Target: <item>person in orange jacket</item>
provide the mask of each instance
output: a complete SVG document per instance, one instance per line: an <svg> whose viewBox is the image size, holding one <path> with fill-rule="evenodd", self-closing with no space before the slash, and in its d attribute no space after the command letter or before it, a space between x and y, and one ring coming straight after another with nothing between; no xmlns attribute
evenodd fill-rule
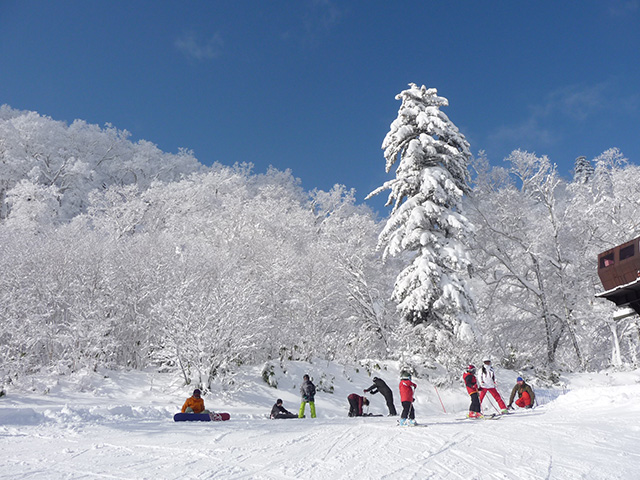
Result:
<svg viewBox="0 0 640 480"><path fill-rule="evenodd" d="M188 398L185 402L182 408L182 413L209 413L209 411L205 409L204 401L201 397L201 391L198 389L194 389L193 396Z"/></svg>

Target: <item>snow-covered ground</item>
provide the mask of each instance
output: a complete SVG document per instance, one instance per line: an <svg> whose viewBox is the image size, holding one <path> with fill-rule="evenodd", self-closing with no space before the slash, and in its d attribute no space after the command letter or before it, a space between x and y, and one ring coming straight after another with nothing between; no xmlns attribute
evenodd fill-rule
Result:
<svg viewBox="0 0 640 480"><path fill-rule="evenodd" d="M566 389L538 392L542 405L533 410L493 420L460 420L469 406L463 388L439 391L446 414L432 385L418 379L416 409L418 421L427 427L405 428L396 426L396 417L347 418L347 395L370 386L369 373L332 365L307 365L290 363L285 372L276 367L272 379L278 381L278 390L263 382L260 368L248 369L234 378L234 385L205 395L206 407L231 413L230 422L174 423L172 417L191 392L176 375L147 372L102 372L67 377L31 379L31 384L7 389L7 396L0 398L0 478L77 479L83 478L154 479L259 478L268 479L413 479L628 479L640 476L640 372L584 374L565 377ZM317 394L318 419L268 420L267 415L276 398L281 397L289 410L297 411L300 376L307 371L326 391ZM501 394L507 398L515 379L513 372L498 371ZM391 367L373 373L397 388L397 370ZM371 396L371 413L387 413L380 394ZM487 413L493 408L486 402Z"/></svg>

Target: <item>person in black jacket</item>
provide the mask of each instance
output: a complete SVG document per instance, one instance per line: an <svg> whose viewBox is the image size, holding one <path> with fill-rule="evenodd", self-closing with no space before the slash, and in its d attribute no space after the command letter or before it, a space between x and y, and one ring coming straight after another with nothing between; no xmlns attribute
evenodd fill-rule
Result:
<svg viewBox="0 0 640 480"><path fill-rule="evenodd" d="M309 403L310 409L311 418L316 418L315 400L315 396L316 390L315 386L310 379L309 375L306 373L303 377L303 382L300 388L301 397L301 404L299 412L299 418L304 418L305 414L306 404Z"/></svg>
<svg viewBox="0 0 640 480"><path fill-rule="evenodd" d="M350 407L348 417L363 416L363 406L368 406L370 401L366 398L353 393L347 397L349 402Z"/></svg>
<svg viewBox="0 0 640 480"><path fill-rule="evenodd" d="M365 393L376 394L374 393L380 392L384 398L385 398L389 413L389 416L396 416L397 414L394 403L393 398L393 394L391 390L385 382L381 379L377 377L374 377L372 386L364 390Z"/></svg>
<svg viewBox="0 0 640 480"><path fill-rule="evenodd" d="M283 407L283 403L282 399L278 399L272 408L270 418L273 419L281 419L298 418L298 415L292 413L287 410Z"/></svg>

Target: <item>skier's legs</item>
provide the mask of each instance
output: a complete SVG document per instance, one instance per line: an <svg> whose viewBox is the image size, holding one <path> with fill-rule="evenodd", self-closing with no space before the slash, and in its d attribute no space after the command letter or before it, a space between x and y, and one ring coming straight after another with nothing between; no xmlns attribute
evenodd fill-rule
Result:
<svg viewBox="0 0 640 480"><path fill-rule="evenodd" d="M411 405L409 413L409 419L415 419L415 410L413 406L413 403L411 403Z"/></svg>
<svg viewBox="0 0 640 480"><path fill-rule="evenodd" d="M483 388L479 393L479 401L481 405L487 392L487 389Z"/></svg>
<svg viewBox="0 0 640 480"><path fill-rule="evenodd" d="M389 395L385 397L386 403L389 411L389 415L396 416L397 414L393 400L393 396L390 392Z"/></svg>
<svg viewBox="0 0 640 480"><path fill-rule="evenodd" d="M480 405L479 397L477 392L474 393L470 395L471 399L471 403L470 408L469 407L470 412L480 413L481 410Z"/></svg>
<svg viewBox="0 0 640 480"><path fill-rule="evenodd" d="M311 418L316 418L316 414L315 403L316 402L313 401L309 402L310 408L310 410Z"/></svg>
<svg viewBox="0 0 640 480"><path fill-rule="evenodd" d="M516 405L522 408L524 408L529 405L530 405L531 401L529 394L525 391L520 398L516 401Z"/></svg>
<svg viewBox="0 0 640 480"><path fill-rule="evenodd" d="M499 393L496 388L495 388L488 389L492 395L497 402L499 407L501 410L505 410L506 406Z"/></svg>
<svg viewBox="0 0 640 480"><path fill-rule="evenodd" d="M412 402L406 401L402 401L403 410L401 414L401 419L407 419L408 416L412 406Z"/></svg>
<svg viewBox="0 0 640 480"><path fill-rule="evenodd" d="M299 411L299 418L303 418L305 413L306 403L308 402L302 401L301 404Z"/></svg>

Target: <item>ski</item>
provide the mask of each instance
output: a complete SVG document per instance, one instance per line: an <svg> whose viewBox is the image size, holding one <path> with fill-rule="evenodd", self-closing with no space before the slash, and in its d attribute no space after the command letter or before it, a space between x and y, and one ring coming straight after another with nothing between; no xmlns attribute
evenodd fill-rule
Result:
<svg viewBox="0 0 640 480"><path fill-rule="evenodd" d="M489 415L485 415L480 417L469 417L457 418L456 420L460 421L467 420L497 420L501 419L503 415L501 414L493 414Z"/></svg>
<svg viewBox="0 0 640 480"><path fill-rule="evenodd" d="M404 423L400 423L400 420L397 421L397 426L402 427L410 428L419 427L427 427L427 424L420 424L416 423L410 424Z"/></svg>

